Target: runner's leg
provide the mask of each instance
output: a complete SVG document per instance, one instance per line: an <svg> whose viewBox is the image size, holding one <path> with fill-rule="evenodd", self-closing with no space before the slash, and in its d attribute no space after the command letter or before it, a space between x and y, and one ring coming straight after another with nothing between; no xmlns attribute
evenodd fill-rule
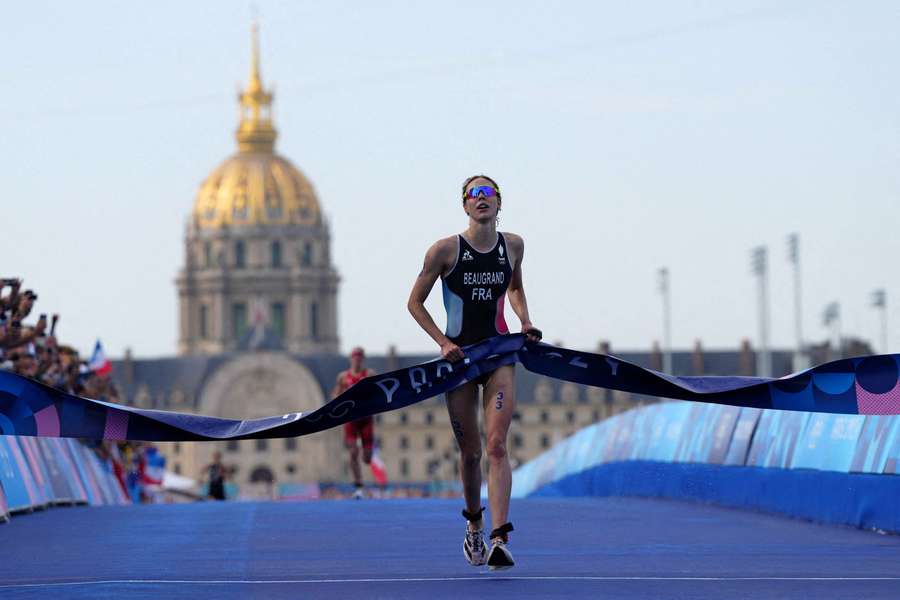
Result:
<svg viewBox="0 0 900 600"><path fill-rule="evenodd" d="M507 365L499 368L490 375L484 387L484 401L486 448L489 463L488 482L488 497L493 529L495 529L508 522L508 517L511 488L511 470L507 449L507 435L516 406L515 399L514 365Z"/></svg>
<svg viewBox="0 0 900 600"><path fill-rule="evenodd" d="M460 451L460 473L467 511L474 513L480 511L481 467L482 448L477 413L477 384L469 382L447 393L447 406L452 429Z"/></svg>

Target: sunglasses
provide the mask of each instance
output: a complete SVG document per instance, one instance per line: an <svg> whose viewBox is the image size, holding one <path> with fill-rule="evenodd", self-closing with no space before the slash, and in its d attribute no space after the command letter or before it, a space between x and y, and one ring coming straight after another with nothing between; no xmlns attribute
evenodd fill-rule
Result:
<svg viewBox="0 0 900 600"><path fill-rule="evenodd" d="M481 195L482 195L486 198L491 198L497 196L497 191L494 187L487 185L480 186L476 186L471 188L465 193L468 198L474 199Z"/></svg>

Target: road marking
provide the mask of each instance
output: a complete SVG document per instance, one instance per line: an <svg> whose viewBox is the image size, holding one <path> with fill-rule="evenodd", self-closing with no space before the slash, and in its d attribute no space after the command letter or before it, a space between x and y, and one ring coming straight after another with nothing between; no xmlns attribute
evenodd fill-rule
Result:
<svg viewBox="0 0 900 600"><path fill-rule="evenodd" d="M849 581L855 582L870 581L900 581L900 577L889 576L879 577L854 576L842 577L831 576L813 577L786 576L782 577L767 577L661 576L515 576L491 575L486 572L484 576L450 577L321 579L265 580L227 580L143 579L102 580L7 584L0 584L0 589L9 588L19 588L132 584L222 585L233 584L249 584L253 585L276 584L390 583L431 582L480 581L490 579L533 581L674 581L701 582L707 581L722 582L774 582L783 581L812 582L821 581L826 582Z"/></svg>

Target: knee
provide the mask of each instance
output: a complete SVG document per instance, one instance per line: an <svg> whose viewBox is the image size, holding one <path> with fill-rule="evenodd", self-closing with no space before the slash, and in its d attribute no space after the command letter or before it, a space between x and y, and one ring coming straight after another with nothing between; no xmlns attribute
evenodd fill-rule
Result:
<svg viewBox="0 0 900 600"><path fill-rule="evenodd" d="M490 462L498 462L506 459L507 455L506 440L502 437L496 436L498 437L489 437L487 444L487 452Z"/></svg>
<svg viewBox="0 0 900 600"><path fill-rule="evenodd" d="M475 449L461 450L461 462L468 467L479 467L482 457L482 453L480 448Z"/></svg>
<svg viewBox="0 0 900 600"><path fill-rule="evenodd" d="M358 458L359 454L359 450L357 446L353 445L354 446L348 446L349 453L352 460L356 460Z"/></svg>

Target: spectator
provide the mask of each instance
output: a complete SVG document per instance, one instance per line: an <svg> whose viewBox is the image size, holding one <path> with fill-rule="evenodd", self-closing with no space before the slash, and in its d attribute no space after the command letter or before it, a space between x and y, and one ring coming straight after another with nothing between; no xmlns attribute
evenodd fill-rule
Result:
<svg viewBox="0 0 900 600"><path fill-rule="evenodd" d="M213 462L205 467L204 474L208 484L208 498L216 500L226 500L225 487L224 488L225 481L229 474L229 470L222 462L222 452L216 451L213 456Z"/></svg>

